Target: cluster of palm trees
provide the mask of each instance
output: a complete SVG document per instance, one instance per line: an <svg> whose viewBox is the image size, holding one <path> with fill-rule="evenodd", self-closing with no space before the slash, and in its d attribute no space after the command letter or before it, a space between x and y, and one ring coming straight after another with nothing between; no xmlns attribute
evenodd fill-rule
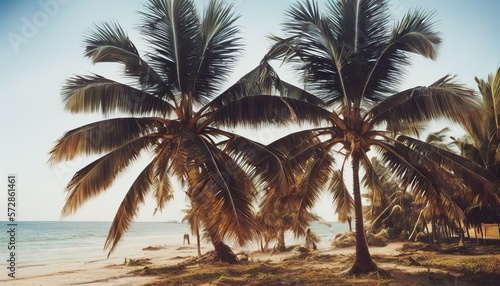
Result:
<svg viewBox="0 0 500 286"><path fill-rule="evenodd" d="M255 206L259 205L261 221L291 220L298 234L306 233L301 220L311 220L310 211L322 191L333 193L335 209L341 222L355 218L356 254L350 274L373 272L378 268L370 256L365 237L362 206L361 183L369 190L383 185L367 152L376 152L380 162L408 190L447 213L459 212L457 199L475 202L474 209L498 214L498 113L499 77L489 84L479 80L481 92L493 94L493 111L497 120L485 122L481 101L472 90L457 83L448 75L429 86L397 91L401 73L410 64L408 55L412 53L433 59L441 39L434 30L431 13L416 10L407 14L393 26L389 25L388 2L378 0L343 0L321 3L305 0L293 3L287 11L283 37L271 36L273 45L257 67L224 91L220 88L233 70L242 46L233 6L220 1L211 1L200 15L192 0L148 0L141 15L141 31L151 50L141 55L118 23L103 23L85 38L85 54L93 63L114 62L123 65L126 84L94 74L69 78L62 90L65 109L74 112L97 112L106 115L120 113L131 117L115 117L67 131L50 152L53 164L81 155L96 154L103 155L76 173L67 186L68 197L62 214L71 214L89 199L106 190L118 175L143 154L150 154L152 159L133 182L116 213L105 246L111 253L132 222L147 194L152 193L160 211L173 196L172 179L179 180L191 203L196 232L201 226L222 260L236 262L224 241L233 240L242 245L267 231L273 231L272 224L267 230L257 221ZM424 122L440 118L451 120L466 129L474 140L492 139L488 147L457 138L457 144L469 144L492 153L484 158L471 151L461 156L411 137L421 131ZM267 146L228 130L240 126L260 127L305 122L314 127L289 134ZM281 80L271 65L275 60L293 68L302 76L303 84L300 88ZM352 181L346 179L343 172L352 167Z"/></svg>

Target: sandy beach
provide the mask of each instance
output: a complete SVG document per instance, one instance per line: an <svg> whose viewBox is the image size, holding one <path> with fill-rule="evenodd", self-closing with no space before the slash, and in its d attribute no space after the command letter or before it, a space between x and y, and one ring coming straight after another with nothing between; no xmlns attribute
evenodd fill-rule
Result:
<svg viewBox="0 0 500 286"><path fill-rule="evenodd" d="M56 286L71 285L87 285L91 286L106 285L142 285L155 279L154 277L146 276L139 276L131 273L136 267L124 265L125 259L137 259L148 258L155 265L169 265L176 264L184 258L196 256L196 246L185 246L162 246L157 250L145 250L139 251L130 249L121 252L120 256L112 256L107 259L102 259L91 261L66 263L60 262L53 264L19 267L17 278L0 279L0 285L17 285L21 286L36 285L52 285Z"/></svg>
<svg viewBox="0 0 500 286"><path fill-rule="evenodd" d="M55 286L72 285L106 286L113 285L169 285L169 276L165 274L145 274L143 269L161 269L162 267L173 266L196 256L196 249L194 245L186 246L179 245L156 247L152 250L143 250L125 257L113 257L106 259L76 263L62 263L24 267L19 268L18 278L12 279L1 278L0 285L51 285ZM447 259L461 263L476 258L480 260L485 258L498 264L500 260L499 246L480 246L478 251L473 254L457 253L420 252L413 250L405 255L401 250L405 243L399 242L393 242L384 247L371 247L370 251L379 267L387 271L391 277L383 279L382 285L441 285L431 278L438 275L441 282L451 281L449 285L489 285L476 280L477 284L472 283L456 284L460 281L460 269L444 269L434 262L411 265L403 263L404 258L410 257L416 261L425 258L441 261ZM280 253L266 253L254 252L249 255L250 264L283 265L285 269L285 273L289 273L288 282L298 278L297 269L301 273L319 271L333 275L331 281L342 278L338 275L350 265L355 249L349 246L348 248L333 248L321 249L314 253L317 257L330 258L315 261L307 260L302 260L291 262L285 260L294 254L290 252ZM190 273L198 271L220 270L225 267L233 269L249 266L241 265L232 266L210 265L196 265L184 270ZM355 279L347 281L345 285L379 285L382 278L372 277L372 280ZM125 259L142 259L148 263L135 266L125 266ZM211 281L210 285L239 285L219 279L221 281ZM249 281L240 285L267 285ZM212 249L207 248L202 248L202 254ZM192 283L192 285L206 285L202 283L198 284ZM309 284L289 284L293 285L311 285Z"/></svg>

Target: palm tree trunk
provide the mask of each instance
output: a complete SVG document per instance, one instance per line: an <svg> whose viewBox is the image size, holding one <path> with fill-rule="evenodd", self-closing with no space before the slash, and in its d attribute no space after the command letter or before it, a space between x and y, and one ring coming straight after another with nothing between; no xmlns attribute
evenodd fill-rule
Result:
<svg viewBox="0 0 500 286"><path fill-rule="evenodd" d="M284 237L285 231L282 229L281 228L278 232L277 237L277 245L278 251L283 252L286 250L285 241L285 235Z"/></svg>
<svg viewBox="0 0 500 286"><path fill-rule="evenodd" d="M431 241L431 245L435 244L434 243L435 241L436 243L438 239L436 238L438 237L437 230L436 219L434 213L433 214L431 224L432 237Z"/></svg>
<svg viewBox="0 0 500 286"><path fill-rule="evenodd" d="M348 274L353 275L365 274L377 271L377 266L373 261L369 252L365 236L363 221L362 204L360 192L359 171L359 153L355 151L352 156L353 178L353 193L355 209L355 227L356 249L354 262L351 268L348 272Z"/></svg>
<svg viewBox="0 0 500 286"><path fill-rule="evenodd" d="M231 264L237 264L238 260L236 256L233 252L230 247L225 244L219 239L214 235L210 235L211 240L216 252L216 256L215 260L218 261L225 262Z"/></svg>
<svg viewBox="0 0 500 286"><path fill-rule="evenodd" d="M429 230L428 226L428 222L424 219L424 226L426 231L427 231L429 243L430 244L432 245L432 234Z"/></svg>
<svg viewBox="0 0 500 286"><path fill-rule="evenodd" d="M464 245L464 236L465 236L463 231L460 231L459 234L459 247L463 247Z"/></svg>
<svg viewBox="0 0 500 286"><path fill-rule="evenodd" d="M349 227L349 231L353 232L352 231L352 220L351 216L348 216L348 219L347 219Z"/></svg>
<svg viewBox="0 0 500 286"><path fill-rule="evenodd" d="M196 233L197 245L197 249L198 257L201 257L201 250L200 237L199 226L197 223L196 228Z"/></svg>

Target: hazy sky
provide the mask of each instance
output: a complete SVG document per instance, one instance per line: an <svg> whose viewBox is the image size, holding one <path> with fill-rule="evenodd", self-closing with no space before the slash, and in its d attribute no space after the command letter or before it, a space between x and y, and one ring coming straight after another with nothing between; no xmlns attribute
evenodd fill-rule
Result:
<svg viewBox="0 0 500 286"><path fill-rule="evenodd" d="M1 107L0 174L4 183L4 191L0 198L0 220L7 220L7 174L16 174L18 178L18 220L58 220L65 200L64 187L74 173L95 158L81 158L54 166L47 165L48 152L65 131L102 119L100 115L92 114L73 115L64 111L60 96L60 89L66 79L75 74L86 74L93 72L112 75L117 67L113 65L92 66L83 56L82 36L96 23L109 20L117 20L140 49L144 45L136 28L139 23L138 12L145 1L125 0L47 0L31 1L1 0L0 5L0 67ZM406 75L406 80L401 88L430 84L448 73L455 74L460 81L475 89L474 76L485 78L500 65L500 37L497 20L500 4L498 0L443 0L437 1L425 0L401 1L390 1L395 19L400 19L410 8L423 7L436 11L436 18L443 40L437 60L433 61L417 58ZM284 12L292 1L265 0L233 0L237 12L241 14L239 21L246 46L231 83L250 70L260 61L270 44L265 37L271 33L279 34ZM110 221L141 166L141 161L116 181L112 188L86 204L74 215L64 218L66 220ZM182 216L179 211L188 204L180 190L175 193L175 200L167 206L164 212L153 217L154 203L151 198L142 208L137 220L146 221L179 220ZM271 130L245 131L245 134L264 143L270 142L290 132L294 128L286 128L279 131ZM314 211L328 220L334 220L331 198L324 196ZM200 12L207 1L197 0Z"/></svg>

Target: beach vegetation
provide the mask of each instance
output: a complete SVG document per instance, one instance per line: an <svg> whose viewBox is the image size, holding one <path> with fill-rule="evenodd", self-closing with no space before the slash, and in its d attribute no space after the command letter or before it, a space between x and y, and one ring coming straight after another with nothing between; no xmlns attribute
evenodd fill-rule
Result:
<svg viewBox="0 0 500 286"><path fill-rule="evenodd" d="M461 214L450 197L467 189L467 196L481 197L496 204L499 198L495 193L498 183L488 171L469 160L415 138L430 120L446 119L466 128L478 128L481 123L480 101L472 90L459 83L451 75L445 75L430 85L398 90L405 70L410 64L410 53L434 59L441 39L434 26L433 12L421 9L411 10L391 27L388 1L347 1L297 1L287 11L283 26L285 37L271 36L274 43L262 63L278 60L293 67L302 81L304 90L316 97L317 101L295 99L282 103L289 111L278 114L285 118L291 114L297 121L313 123L314 127L293 133L272 143L283 154L284 162L296 173L304 173L296 183L297 187L287 189L299 193L305 208L311 208L323 190L332 191L337 212L342 211L346 218L354 212L355 222L356 255L349 273L355 275L376 271L377 267L371 258L366 241L362 207L361 184L368 189L380 183L368 154L375 152L383 165L418 197L424 197L449 213ZM348 189L345 179L345 172L349 165L352 172L352 190ZM258 111L261 116L269 114L268 104Z"/></svg>
<svg viewBox="0 0 500 286"><path fill-rule="evenodd" d="M226 85L243 48L233 4L212 0L200 14L193 0L149 0L141 14L140 32L147 43L145 52L140 52L118 22L99 23L84 37L85 55L93 64L114 63L123 67L121 80L92 73L70 77L61 89L65 110L75 113L100 113L105 119L70 130L61 137L50 152L50 162L55 164L82 156L97 155L97 159L76 172L66 187L67 199L62 211L63 216L73 214L86 202L107 190L126 169L141 158L149 160L130 186L114 217L105 244L110 255L132 223L147 195L152 195L160 212L173 197L175 182L179 182L192 206L185 216L200 243L200 231L215 247L214 260L236 264L239 260L225 241L236 242L240 247L260 236L267 244L273 239L277 239L279 251L285 249L284 232L289 231L311 243L318 242L308 225L319 218L310 210L325 189L333 195L333 208L342 223L355 221L354 240L356 249L352 264L346 271L349 276L379 271L369 252L365 220L370 219L373 230L388 224L394 229L407 230L415 217L414 230L421 217L436 224L441 218L450 226L461 229L465 219L488 210L498 222L499 186L498 168L500 144L498 133L499 73L487 81L477 80L485 106L473 91L446 75L429 85L400 90L404 72L415 54L434 60L441 38L434 26L433 13L423 9L411 10L392 26L388 2L383 0L296 1L286 12L283 37L271 35L272 46L259 65L232 85ZM454 143L462 150L462 157L430 140L417 140L428 121L446 119L464 128L471 137ZM302 129L265 145L231 131L240 126L260 128L270 125L281 126L291 123L304 124ZM298 87L282 80L271 64L276 60L296 71L303 85ZM243 275L240 268L226 268L194 279L226 280L234 274ZM286 283L334 283L331 276L314 277L317 269L310 269L306 277ZM265 276L264 282L275 283L274 271L280 273L292 263L285 267L262 266L257 273ZM371 206L363 211L362 187L366 189ZM391 237L380 230L375 237L383 242ZM386 278L380 270L378 283L386 283ZM303 273L298 267L292 270L297 274ZM254 206L261 204L257 215Z"/></svg>
<svg viewBox="0 0 500 286"><path fill-rule="evenodd" d="M477 130L471 126L465 129L466 134L460 138L452 137L453 141L452 144L458 147L460 155L473 161L490 171L496 178L500 178L500 68L495 72L490 74L486 80L475 77L475 80L482 98L482 113L481 124ZM467 221L466 228L480 228L481 223L500 223L500 213L499 206L494 204L489 203L482 198L472 197L465 206L467 209L466 213ZM497 195L500 196L500 190L497 190Z"/></svg>

